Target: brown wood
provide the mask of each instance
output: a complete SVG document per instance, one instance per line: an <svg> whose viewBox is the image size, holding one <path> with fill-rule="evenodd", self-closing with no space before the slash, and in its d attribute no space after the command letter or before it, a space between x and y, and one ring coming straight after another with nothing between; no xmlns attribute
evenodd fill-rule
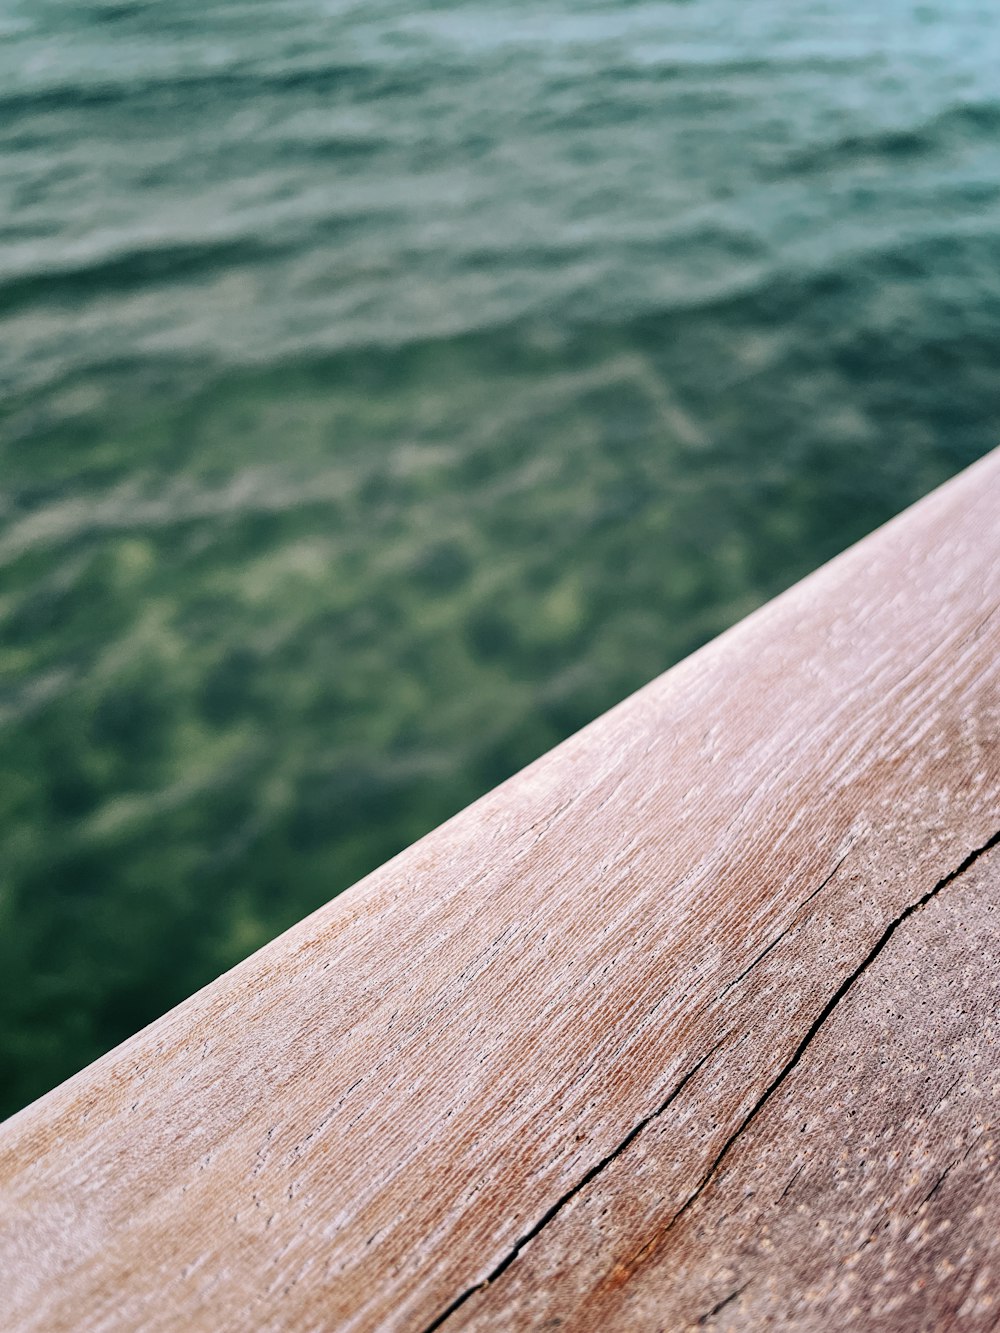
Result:
<svg viewBox="0 0 1000 1333"><path fill-rule="evenodd" d="M990 1328L1000 1319L996 1161L1000 847L1000 666L1000 454L994 454L677 667L0 1130L0 1292L9 1329L365 1329Z"/></svg>
<svg viewBox="0 0 1000 1333"><path fill-rule="evenodd" d="M731 1133L693 1186L684 1159L703 1158L702 1087L693 1082L546 1225L498 1280L477 1292L443 1324L448 1331L511 1328L642 1329L987 1329L1000 1324L1000 1207L997 1124L1000 1095L1000 978L997 907L1000 897L1000 847L995 847L902 923L803 1042L796 1062L782 1071ZM762 964L747 992L763 1004L783 986L780 963Z"/></svg>

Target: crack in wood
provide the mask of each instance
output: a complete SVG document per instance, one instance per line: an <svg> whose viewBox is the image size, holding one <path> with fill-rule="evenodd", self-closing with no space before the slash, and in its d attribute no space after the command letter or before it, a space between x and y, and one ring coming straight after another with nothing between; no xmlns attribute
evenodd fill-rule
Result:
<svg viewBox="0 0 1000 1333"><path fill-rule="evenodd" d="M779 1197L779 1201L783 1200L787 1195L801 1174L804 1169L804 1163L801 1163L797 1168L787 1182Z"/></svg>
<svg viewBox="0 0 1000 1333"><path fill-rule="evenodd" d="M656 1241L642 1249L642 1259L648 1258L658 1247L664 1237L689 1210L706 1190L730 1151L801 1061L811 1042L858 979L880 955L900 927L944 889L969 870L978 859L1000 843L999 829L987 841L969 853L962 862L920 897L906 907L886 926L879 938L858 966L846 977L812 1022L791 1056L726 1141L695 1188L667 1224ZM483 1279L465 1289L423 1329L421 1333L434 1333L474 1295L500 1277L515 1261L527 1244L538 1236L568 1203L629 1148L641 1132L667 1110L723 1042L722 1037L683 1077L661 1104L636 1124L619 1144L596 1163L569 1189L554 1202ZM833 878L846 858L846 854L823 883L804 900L803 906ZM727 1301L741 1294L735 1291Z"/></svg>
<svg viewBox="0 0 1000 1333"><path fill-rule="evenodd" d="M930 1190L924 1197L918 1207L921 1208L925 1205L935 1196L954 1167L965 1161L971 1153L974 1144L970 1144L964 1154L950 1162L939 1175Z"/></svg>
<svg viewBox="0 0 1000 1333"><path fill-rule="evenodd" d="M980 857L1000 843L1000 829L988 841L972 851L959 866L942 878L928 891L908 906L891 921L869 953L841 984L813 1022L789 1059L727 1140L698 1185L667 1225L664 1234L687 1212L705 1190L731 1149L799 1063L814 1037L857 980L878 957L900 927L951 883L969 870Z"/></svg>
<svg viewBox="0 0 1000 1333"><path fill-rule="evenodd" d="M847 859L851 848L848 849L829 874L796 908L792 919L782 932L765 947L739 975L726 985L717 998L717 1002L722 999L757 967L787 935L794 927L802 910L833 880Z"/></svg>
<svg viewBox="0 0 1000 1333"><path fill-rule="evenodd" d="M749 1280L715 1304L711 1309L699 1316L696 1322L698 1326L705 1326L729 1305L738 1299L750 1284Z"/></svg>
<svg viewBox="0 0 1000 1333"><path fill-rule="evenodd" d="M619 1144L590 1168L582 1177L551 1205L536 1223L519 1239L505 1256L484 1279L465 1289L422 1332L433 1333L474 1294L498 1278L516 1259L525 1246L540 1233L557 1214L616 1158L622 1154L642 1131L667 1109L720 1046L725 1038L721 1038L679 1081L660 1105L637 1123Z"/></svg>
<svg viewBox="0 0 1000 1333"><path fill-rule="evenodd" d="M921 1206L929 1202L935 1195L941 1187L951 1170L957 1164L957 1160L950 1162L938 1176L930 1190L925 1196L921 1202Z"/></svg>

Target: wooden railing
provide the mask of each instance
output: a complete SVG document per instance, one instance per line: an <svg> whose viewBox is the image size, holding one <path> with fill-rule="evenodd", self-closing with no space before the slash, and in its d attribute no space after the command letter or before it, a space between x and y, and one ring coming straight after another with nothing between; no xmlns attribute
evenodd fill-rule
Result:
<svg viewBox="0 0 1000 1333"><path fill-rule="evenodd" d="M1000 1198L996 1135L1000 1076L1000 456L995 453L634 696L90 1068L9 1121L0 1132L0 1322L9 1330L658 1329L988 1329L1000 1318Z"/></svg>

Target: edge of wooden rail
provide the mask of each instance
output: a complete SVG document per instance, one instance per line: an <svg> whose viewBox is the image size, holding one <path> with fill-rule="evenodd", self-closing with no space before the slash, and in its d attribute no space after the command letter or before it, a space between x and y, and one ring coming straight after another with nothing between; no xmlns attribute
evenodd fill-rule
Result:
<svg viewBox="0 0 1000 1333"><path fill-rule="evenodd" d="M807 1314L780 1275L806 1263L803 1239L788 1240L779 1267L761 1249L744 1287L726 1275L748 1259L748 1234L726 1232L744 1199L707 1221L753 1138L756 1170L785 1142L769 1123L782 1099L806 1098L812 1069L837 1031L842 1055L825 1073L828 1100L855 1097L846 1046L861 1044L875 1019L851 1016L879 969L914 967L931 906L957 881L971 897L953 936L981 940L1000 838L1000 450L989 456L621 704L127 1042L0 1127L0 1274L11 1329L439 1328L724 1326L840 1327L849 1308L891 1322L893 1306L829 1276L814 1255ZM933 1032L913 1000L906 1022L950 1053L981 1020ZM945 1287L940 1254L912 1270L935 1291ZM977 1271L983 1312L998 1298L981 1261ZM880 1102L867 1133L889 1135L893 1121ZM852 1206L841 1199L823 1225L843 1229ZM974 1113L986 1124L997 1100L986 1090ZM988 970L968 994L994 994Z"/></svg>

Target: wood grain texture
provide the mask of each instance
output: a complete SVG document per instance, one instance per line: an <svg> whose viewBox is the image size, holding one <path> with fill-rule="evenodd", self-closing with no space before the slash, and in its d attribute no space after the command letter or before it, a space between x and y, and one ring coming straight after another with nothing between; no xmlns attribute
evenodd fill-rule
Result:
<svg viewBox="0 0 1000 1333"><path fill-rule="evenodd" d="M998 953L995 914L1000 798L1000 455L994 454L646 688L209 987L0 1129L0 1288L9 1329L279 1330L485 1328L878 1327L987 1329L997 1318L995 1145Z"/></svg>
<svg viewBox="0 0 1000 1333"><path fill-rule="evenodd" d="M554 1217L497 1281L473 1294L442 1326L451 1331L501 1328L894 1330L987 1329L1000 1324L1000 1021L1000 847L994 847L906 919L819 1024L789 1072L762 1097L681 1204L668 1196L678 1156L703 1131L679 1098ZM699 1089L692 1085L685 1093L696 1109Z"/></svg>

